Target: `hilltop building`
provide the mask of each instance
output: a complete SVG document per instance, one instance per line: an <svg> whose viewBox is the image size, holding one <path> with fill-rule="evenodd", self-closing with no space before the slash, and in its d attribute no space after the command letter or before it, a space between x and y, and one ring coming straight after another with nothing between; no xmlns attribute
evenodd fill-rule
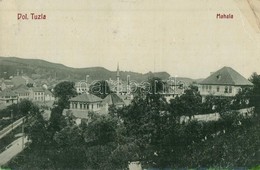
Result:
<svg viewBox="0 0 260 170"><path fill-rule="evenodd" d="M209 95L220 96L231 97L236 95L239 91L243 90L243 88L247 87L251 87L254 85L253 84L236 71L230 67L224 67L219 70L213 73L208 77L199 83L199 91L202 97L203 102L204 101L206 96Z"/></svg>

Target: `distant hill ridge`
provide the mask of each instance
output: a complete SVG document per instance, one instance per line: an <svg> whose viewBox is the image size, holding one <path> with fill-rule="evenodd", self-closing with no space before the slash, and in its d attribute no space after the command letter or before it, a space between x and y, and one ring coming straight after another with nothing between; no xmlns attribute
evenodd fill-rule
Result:
<svg viewBox="0 0 260 170"><path fill-rule="evenodd" d="M116 76L116 71L111 71L106 69L102 67L76 68L69 67L62 64L49 62L44 60L38 59L24 59L16 57L0 57L0 78L12 76L17 75L17 72L25 74L34 79L46 79L69 80L85 80L87 74L90 80L106 80L110 78L115 80ZM120 71L120 77L122 80L126 80L128 74L132 80L139 81L144 81L153 76L158 77L162 79L168 79L170 75L166 72L156 72L154 73L150 72L145 74L134 72L124 71Z"/></svg>

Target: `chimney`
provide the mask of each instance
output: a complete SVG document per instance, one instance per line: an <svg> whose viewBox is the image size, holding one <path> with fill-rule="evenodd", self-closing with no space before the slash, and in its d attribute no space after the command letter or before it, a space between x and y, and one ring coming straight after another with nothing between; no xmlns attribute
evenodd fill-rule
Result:
<svg viewBox="0 0 260 170"><path fill-rule="evenodd" d="M86 75L86 84L88 81L89 75Z"/></svg>

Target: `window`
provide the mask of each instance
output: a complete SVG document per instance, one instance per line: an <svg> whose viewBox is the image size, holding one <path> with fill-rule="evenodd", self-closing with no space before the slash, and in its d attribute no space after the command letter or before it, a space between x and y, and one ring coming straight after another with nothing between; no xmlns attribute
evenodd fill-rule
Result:
<svg viewBox="0 0 260 170"><path fill-rule="evenodd" d="M228 86L225 86L225 90L224 93L228 93Z"/></svg>
<svg viewBox="0 0 260 170"><path fill-rule="evenodd" d="M232 86L230 86L229 89L229 93L232 93Z"/></svg>
<svg viewBox="0 0 260 170"><path fill-rule="evenodd" d="M210 84L209 86L209 90L211 91L212 90L212 86Z"/></svg>
<svg viewBox="0 0 260 170"><path fill-rule="evenodd" d="M220 88L221 87L217 86L217 92L219 92Z"/></svg>
<svg viewBox="0 0 260 170"><path fill-rule="evenodd" d="M86 104L84 104L84 109L86 109Z"/></svg>
<svg viewBox="0 0 260 170"><path fill-rule="evenodd" d="M80 104L80 109L82 109L82 104Z"/></svg>
<svg viewBox="0 0 260 170"><path fill-rule="evenodd" d="M92 103L92 108L93 110L94 106Z"/></svg>
<svg viewBox="0 0 260 170"><path fill-rule="evenodd" d="M89 104L87 104L87 109L89 109Z"/></svg>

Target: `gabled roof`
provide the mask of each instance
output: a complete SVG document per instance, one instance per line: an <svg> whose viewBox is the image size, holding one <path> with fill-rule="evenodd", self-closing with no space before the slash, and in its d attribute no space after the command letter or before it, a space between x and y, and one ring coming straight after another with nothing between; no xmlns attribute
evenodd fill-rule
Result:
<svg viewBox="0 0 260 170"><path fill-rule="evenodd" d="M218 85L231 85L248 86L252 86L253 84L236 71L230 67L224 67L219 70L215 72L205 79L198 84Z"/></svg>
<svg viewBox="0 0 260 170"><path fill-rule="evenodd" d="M53 93L51 91L47 90L45 90L45 95L53 95Z"/></svg>
<svg viewBox="0 0 260 170"><path fill-rule="evenodd" d="M44 92L46 90L44 88L40 87L34 87L30 89L34 92Z"/></svg>
<svg viewBox="0 0 260 170"><path fill-rule="evenodd" d="M125 105L124 101L116 94L114 93L109 94L105 99L104 97L102 104L106 104L107 103L109 105Z"/></svg>
<svg viewBox="0 0 260 170"><path fill-rule="evenodd" d="M19 94L24 93L29 93L29 89L27 88L26 88L20 87L22 88L17 88L13 90L13 92L17 93L21 93Z"/></svg>
<svg viewBox="0 0 260 170"><path fill-rule="evenodd" d="M17 90L29 90L29 87L25 86L27 85L22 84L18 86L12 88L12 90L16 91Z"/></svg>
<svg viewBox="0 0 260 170"><path fill-rule="evenodd" d="M29 89L29 87L23 84L20 84L21 85L11 88L14 90L23 88L21 89Z"/></svg>
<svg viewBox="0 0 260 170"><path fill-rule="evenodd" d="M94 95L90 94L82 94L80 95L79 95L75 97L70 99L69 101L72 101L85 102L91 103L100 102L102 101L102 99Z"/></svg>

